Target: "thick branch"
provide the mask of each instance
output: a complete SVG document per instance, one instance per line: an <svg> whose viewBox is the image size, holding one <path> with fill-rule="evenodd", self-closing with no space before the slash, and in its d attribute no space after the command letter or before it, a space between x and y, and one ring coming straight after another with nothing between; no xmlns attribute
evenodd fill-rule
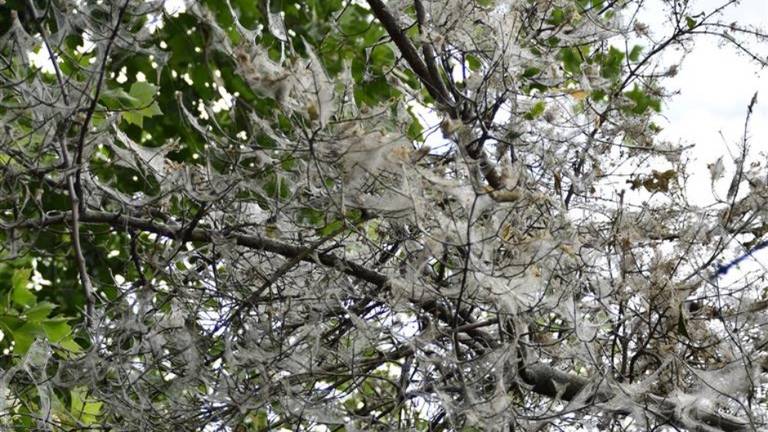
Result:
<svg viewBox="0 0 768 432"><path fill-rule="evenodd" d="M450 107L451 104L447 97L440 92L441 85L433 79L427 66L408 37L398 24L396 19L389 11L385 4L380 0L368 0L371 9L376 17L381 23L401 53L406 62L417 75L425 86L432 97L438 102L446 107Z"/></svg>
<svg viewBox="0 0 768 432"><path fill-rule="evenodd" d="M448 91L438 69L436 61L436 55L433 47L431 43L424 41L422 44L422 50L427 69L432 79L432 82L437 86L437 90L447 101L449 98ZM416 9L417 21L422 39L424 39L424 34L426 19L426 11L421 0L414 0L414 5Z"/></svg>
<svg viewBox="0 0 768 432"><path fill-rule="evenodd" d="M723 414L697 407L680 406L678 401L652 394L646 396L646 403L651 409L647 412L651 412L670 423L687 429L690 425L680 416L689 416L700 424L727 432L745 432L754 429L748 422L734 416ZM533 386L532 390L537 393L549 397L570 401L574 399L595 380L573 375L542 364L526 365L520 372L521 378L528 384ZM595 404L609 401L615 396L615 392L609 389L607 385L600 385L586 401ZM632 411L628 408L614 412L617 414L630 415ZM706 430L700 427L695 430Z"/></svg>
<svg viewBox="0 0 768 432"><path fill-rule="evenodd" d="M215 238L227 238L235 240L237 244L251 249L274 253L287 258L301 257L302 261L320 264L329 267L335 268L342 272L378 286L384 286L388 281L388 277L351 261L341 258L329 253L319 254L306 253L306 248L287 244L266 238L259 235L236 233L228 233L199 228L188 231L181 225L172 225L160 223L152 220L122 214L88 210L79 215L80 222L87 224L106 224L116 228L129 228L159 235L171 239L198 242L212 243ZM72 212L65 212L41 219L28 221L4 227L8 228L41 228L47 226L72 222Z"/></svg>

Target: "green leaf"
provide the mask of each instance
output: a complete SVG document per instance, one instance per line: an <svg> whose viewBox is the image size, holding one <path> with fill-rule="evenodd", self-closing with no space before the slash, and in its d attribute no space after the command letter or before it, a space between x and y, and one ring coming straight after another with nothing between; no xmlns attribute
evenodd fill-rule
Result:
<svg viewBox="0 0 768 432"><path fill-rule="evenodd" d="M565 9L561 8L557 8L552 11L552 13L547 22L552 25L557 26L563 23L566 17L566 13Z"/></svg>
<svg viewBox="0 0 768 432"><path fill-rule="evenodd" d="M267 412L263 410L260 410L253 419L253 426L256 431L262 431L267 430L269 424L268 419Z"/></svg>
<svg viewBox="0 0 768 432"><path fill-rule="evenodd" d="M31 275L31 269L18 269L14 271L12 278L12 298L14 303L18 305L30 307L36 303L36 296L26 287Z"/></svg>
<svg viewBox="0 0 768 432"><path fill-rule="evenodd" d="M138 102L137 109L123 113L123 119L128 123L133 124L141 128L143 127L143 122L144 118L163 114L158 104L154 99L159 90L156 86L146 82L136 82L131 87L129 95Z"/></svg>
<svg viewBox="0 0 768 432"><path fill-rule="evenodd" d="M605 59L602 66L602 76L606 78L612 79L616 79L620 76L622 68L622 62L624 58L624 53L620 50L612 46L611 46Z"/></svg>
<svg viewBox="0 0 768 432"><path fill-rule="evenodd" d="M470 70L473 71L477 71L481 69L482 65L479 59L476 57L472 55L467 55L466 58L467 64Z"/></svg>
<svg viewBox="0 0 768 432"><path fill-rule="evenodd" d="M35 305L25 312L24 314L29 321L40 321L48 317L51 311L57 307L54 304L46 301L44 301Z"/></svg>
<svg viewBox="0 0 768 432"><path fill-rule="evenodd" d="M344 222L340 220L336 220L323 227L320 231L320 236L329 236L334 234L340 231L344 226Z"/></svg>
<svg viewBox="0 0 768 432"><path fill-rule="evenodd" d="M134 98L139 101L140 106L145 106L151 104L154 100L155 95L158 93L158 87L154 85L143 81L133 83L130 90L130 96Z"/></svg>
<svg viewBox="0 0 768 432"><path fill-rule="evenodd" d="M78 353L82 351L82 347L74 340L70 337L58 342L58 346L72 353Z"/></svg>
<svg viewBox="0 0 768 432"><path fill-rule="evenodd" d="M691 17L690 16L686 16L686 24L688 28L688 29L692 29L697 25L697 21Z"/></svg>
<svg viewBox="0 0 768 432"><path fill-rule="evenodd" d="M283 200L289 198L291 193L289 184L287 179L283 175L272 174L266 181L263 187L265 192L270 199L277 197Z"/></svg>
<svg viewBox="0 0 768 432"><path fill-rule="evenodd" d="M121 110L141 107L141 102L136 98L128 94L120 86L112 89L105 89L100 96L100 101L108 108L117 110Z"/></svg>
<svg viewBox="0 0 768 432"><path fill-rule="evenodd" d="M624 93L624 95L634 103L634 106L630 107L629 111L635 114L642 114L649 108L650 108L657 112L661 112L661 103L660 99L652 97L646 93L636 85L635 85L633 89Z"/></svg>
<svg viewBox="0 0 768 432"><path fill-rule="evenodd" d="M590 97L591 99L595 101L599 101L606 97L606 93L604 90L600 89L596 89L591 92Z"/></svg>
<svg viewBox="0 0 768 432"><path fill-rule="evenodd" d="M67 322L67 318L54 318L42 322L42 327L49 341L53 343L60 343L71 334L71 328Z"/></svg>
<svg viewBox="0 0 768 432"><path fill-rule="evenodd" d="M11 335L14 329L20 327L25 321L19 318L18 313L13 309L7 309L4 315L0 315L0 330Z"/></svg>
<svg viewBox="0 0 768 432"><path fill-rule="evenodd" d="M38 323L28 322L20 327L13 330L12 334L15 344L14 349L14 353L20 355L25 355L36 338L45 336L42 326Z"/></svg>
<svg viewBox="0 0 768 432"><path fill-rule="evenodd" d="M628 56L629 60L633 62L637 62L639 59L641 52L642 54L643 47L640 45L634 45L630 52Z"/></svg>
<svg viewBox="0 0 768 432"><path fill-rule="evenodd" d="M307 207L306 207L299 210L299 221L304 223L308 223L317 226L322 224L324 220L325 213L319 210Z"/></svg>
<svg viewBox="0 0 768 432"><path fill-rule="evenodd" d="M32 270L28 268L22 269L16 269L13 274L11 280L11 284L13 291L20 287L26 287L27 283L28 283L31 276Z"/></svg>
<svg viewBox="0 0 768 432"><path fill-rule="evenodd" d="M412 107L408 106L407 110L411 118L411 122L410 122L406 132L409 139L415 141L423 142L425 138L423 134L424 128L421 123L419 119L413 111Z"/></svg>
<svg viewBox="0 0 768 432"><path fill-rule="evenodd" d="M542 115L545 111L546 105L543 101L537 101L533 106L524 116L527 120L532 120Z"/></svg>
<svg viewBox="0 0 768 432"><path fill-rule="evenodd" d="M527 78L531 78L539 74L540 74L541 70L539 68L533 67L529 67L524 70L522 77Z"/></svg>
<svg viewBox="0 0 768 432"><path fill-rule="evenodd" d="M101 410L103 403L96 401L89 397L85 389L81 388L77 388L70 391L71 399L71 412L73 416L86 425L92 425L96 422Z"/></svg>
<svg viewBox="0 0 768 432"><path fill-rule="evenodd" d="M582 59L580 54L576 48L568 48L563 48L560 52L560 57L563 63L565 70L573 74L581 74L580 66L582 62Z"/></svg>

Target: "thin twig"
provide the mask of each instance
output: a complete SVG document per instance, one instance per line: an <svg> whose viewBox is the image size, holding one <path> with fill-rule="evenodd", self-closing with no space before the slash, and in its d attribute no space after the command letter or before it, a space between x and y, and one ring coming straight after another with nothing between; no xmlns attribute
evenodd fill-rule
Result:
<svg viewBox="0 0 768 432"><path fill-rule="evenodd" d="M108 40L100 67L93 97L85 113L85 118L82 124L76 147L76 153L75 162L76 170L74 174L75 178L75 190L78 196L82 198L82 188L80 176L83 160L83 150L90 123L97 107L111 50L118 33L122 19L126 11L130 0L126 0L122 7L118 11L116 23ZM81 206L85 202L81 199ZM81 210L85 209L81 207Z"/></svg>

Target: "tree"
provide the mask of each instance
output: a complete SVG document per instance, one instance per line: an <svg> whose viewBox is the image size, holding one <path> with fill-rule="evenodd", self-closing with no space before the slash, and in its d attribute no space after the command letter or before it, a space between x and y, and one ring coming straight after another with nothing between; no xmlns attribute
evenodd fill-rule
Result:
<svg viewBox="0 0 768 432"><path fill-rule="evenodd" d="M665 36L655 36L641 20L643 1L565 0L365 0L200 1L177 10L157 0L5 0L0 8L0 141L2 228L2 420L8 430L459 430L637 430L748 431L765 425L766 305L764 273L746 273L728 285L718 277L729 269L728 258L765 245L768 224L765 155L752 153L746 131L755 100L750 101L730 193L705 207L688 201L688 147L661 141L655 121L668 95L663 81L678 69L663 53L690 49L695 38L715 36L765 66L750 41L767 41L761 29L721 22L719 14L735 0L705 12L692 1L665 0ZM713 184L723 181L723 159L710 166ZM440 118L431 125L418 117L425 111Z"/></svg>

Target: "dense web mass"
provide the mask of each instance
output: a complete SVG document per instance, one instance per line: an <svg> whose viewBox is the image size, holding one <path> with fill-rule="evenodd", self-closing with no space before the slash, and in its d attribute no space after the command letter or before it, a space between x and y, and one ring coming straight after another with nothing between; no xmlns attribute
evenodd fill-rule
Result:
<svg viewBox="0 0 768 432"><path fill-rule="evenodd" d="M766 155L751 147L747 133L756 99L745 105L745 125L731 191L708 207L692 204L686 189L691 148L662 141L655 121L667 96L664 80L677 72L659 57L676 49L689 50L698 36L715 35L739 49L746 38L767 41L763 30L720 22L722 7L704 11L692 1L664 1L668 32L657 36L637 17L645 2L592 0L206 1L168 4L161 1L7 0L0 7L0 236L1 413L0 423L10 430L420 430L644 430L755 431L766 425L766 272L745 272L731 282L718 277L768 243ZM722 158L711 166L712 184L725 180ZM419 109L439 119L433 126L419 120ZM762 67L765 55L747 50Z"/></svg>

